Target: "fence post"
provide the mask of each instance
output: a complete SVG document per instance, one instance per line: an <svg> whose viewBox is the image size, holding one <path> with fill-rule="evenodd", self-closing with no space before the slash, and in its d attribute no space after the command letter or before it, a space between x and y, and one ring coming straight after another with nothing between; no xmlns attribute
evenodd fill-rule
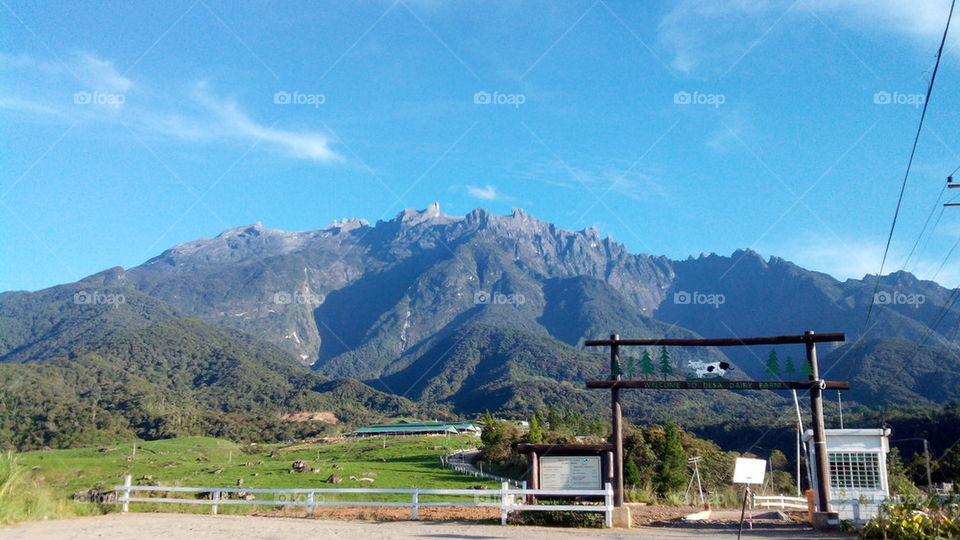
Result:
<svg viewBox="0 0 960 540"><path fill-rule="evenodd" d="M132 476L128 474L124 476L124 491L122 497L123 506L122 507L122 512L126 514L129 510L129 505L130 493L132 482Z"/></svg>
<svg viewBox="0 0 960 540"><path fill-rule="evenodd" d="M852 501L853 505L853 519L858 522L861 518L860 517L860 504L858 499L855 499Z"/></svg>
<svg viewBox="0 0 960 540"><path fill-rule="evenodd" d="M306 515L309 517L313 515L314 510L314 506L315 496L313 491L308 493L307 501L308 505L307 506L307 510Z"/></svg>
<svg viewBox="0 0 960 540"><path fill-rule="evenodd" d="M511 497L508 493L509 489L509 484L506 482L501 483L500 499L501 521L501 525L506 525L508 516L508 504L512 504L512 500L507 499Z"/></svg>
<svg viewBox="0 0 960 540"><path fill-rule="evenodd" d="M613 524L612 521L613 499L613 493L612 486L609 482L605 484L605 488L606 492L605 497L605 524L607 528L612 528Z"/></svg>
<svg viewBox="0 0 960 540"><path fill-rule="evenodd" d="M412 496L412 520L418 520L419 500L419 489L414 489Z"/></svg>
<svg viewBox="0 0 960 540"><path fill-rule="evenodd" d="M215 501L211 506L211 513L215 516L218 512L218 504L215 503L221 499L221 492L219 491L214 491L213 494L213 501Z"/></svg>

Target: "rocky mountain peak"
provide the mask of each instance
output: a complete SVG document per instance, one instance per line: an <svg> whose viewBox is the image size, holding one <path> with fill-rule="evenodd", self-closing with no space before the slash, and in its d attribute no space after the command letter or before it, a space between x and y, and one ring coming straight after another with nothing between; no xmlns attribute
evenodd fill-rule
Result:
<svg viewBox="0 0 960 540"><path fill-rule="evenodd" d="M405 209L397 215L396 219L404 223L412 225L427 221L440 215L439 203L431 203L426 209L421 210L410 208Z"/></svg>
<svg viewBox="0 0 960 540"><path fill-rule="evenodd" d="M369 222L365 219L360 219L353 217L355 218L345 218L336 220L329 226L322 230L327 231L334 231L342 233L368 226L369 226Z"/></svg>
<svg viewBox="0 0 960 540"><path fill-rule="evenodd" d="M230 238L243 238L249 236L259 236L267 230L263 226L262 222L256 222L256 223L244 226L234 228L224 231L216 237L225 239Z"/></svg>

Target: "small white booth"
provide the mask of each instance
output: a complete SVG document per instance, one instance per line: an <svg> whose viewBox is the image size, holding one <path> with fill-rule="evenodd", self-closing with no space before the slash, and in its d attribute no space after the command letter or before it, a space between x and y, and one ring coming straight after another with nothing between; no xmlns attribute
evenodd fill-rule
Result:
<svg viewBox="0 0 960 540"><path fill-rule="evenodd" d="M890 429L826 429L825 433L831 483L830 500L833 512L838 512L841 520L867 520L877 514L880 506L889 496L886 460L889 449ZM808 478L815 497L818 492L817 481L813 466L815 455L812 430L806 430L802 440L806 443Z"/></svg>

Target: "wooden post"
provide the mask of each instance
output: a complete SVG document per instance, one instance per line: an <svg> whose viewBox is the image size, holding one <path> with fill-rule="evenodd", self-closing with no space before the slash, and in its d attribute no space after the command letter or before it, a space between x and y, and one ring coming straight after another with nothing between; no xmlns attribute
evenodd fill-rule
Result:
<svg viewBox="0 0 960 540"><path fill-rule="evenodd" d="M750 492L749 484L747 484L744 493L744 497L742 505L741 513L738 530L738 534L737 536L738 540L742 537L743 525L746 511L747 503Z"/></svg>
<svg viewBox="0 0 960 540"><path fill-rule="evenodd" d="M818 384L810 388L811 407L813 418L813 428L818 500L818 512L831 512L830 495L830 480L828 454L826 444L822 397L822 390ZM815 343L811 340L805 344L807 357L811 370L810 380L815 381L820 381L819 371ZM806 331L805 334L809 336L813 335L814 331Z"/></svg>
<svg viewBox="0 0 960 540"><path fill-rule="evenodd" d="M613 471L614 506L622 507L624 503L623 464L624 459L623 450L622 413L619 397L620 389L615 387L611 388L612 434L614 450ZM611 374L615 380L620 380L622 371L620 361L619 345L611 344L610 351ZM619 340L619 334L610 334L611 341Z"/></svg>
<svg viewBox="0 0 960 540"><path fill-rule="evenodd" d="M539 456L536 451L531 451L528 455L530 475L529 476L529 484L528 482L529 489L535 490L540 489L540 484L539 479L540 475ZM526 495L525 500L526 504L536 504L536 497L533 495Z"/></svg>
<svg viewBox="0 0 960 540"><path fill-rule="evenodd" d="M507 494L509 487L508 482L501 482L500 501L501 525L506 525L508 518L508 505L513 505L512 497Z"/></svg>

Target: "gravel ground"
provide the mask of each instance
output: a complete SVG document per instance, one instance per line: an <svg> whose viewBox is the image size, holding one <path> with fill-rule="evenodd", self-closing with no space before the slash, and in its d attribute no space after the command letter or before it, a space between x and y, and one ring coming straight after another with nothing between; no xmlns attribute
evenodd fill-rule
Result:
<svg viewBox="0 0 960 540"><path fill-rule="evenodd" d="M610 538L681 539L736 538L736 527L699 526L679 528L659 528L645 527L628 530L590 529L565 529L490 525L465 522L409 521L369 521L226 515L132 513L127 515L116 514L87 518L30 522L0 529L0 539L35 539L152 538L197 540L250 538L286 540L309 537L355 539L433 538L486 539L506 538L532 540L558 539L563 540L590 537ZM802 527L783 525L759 528L744 532L744 538L851 538L848 536L819 534Z"/></svg>

